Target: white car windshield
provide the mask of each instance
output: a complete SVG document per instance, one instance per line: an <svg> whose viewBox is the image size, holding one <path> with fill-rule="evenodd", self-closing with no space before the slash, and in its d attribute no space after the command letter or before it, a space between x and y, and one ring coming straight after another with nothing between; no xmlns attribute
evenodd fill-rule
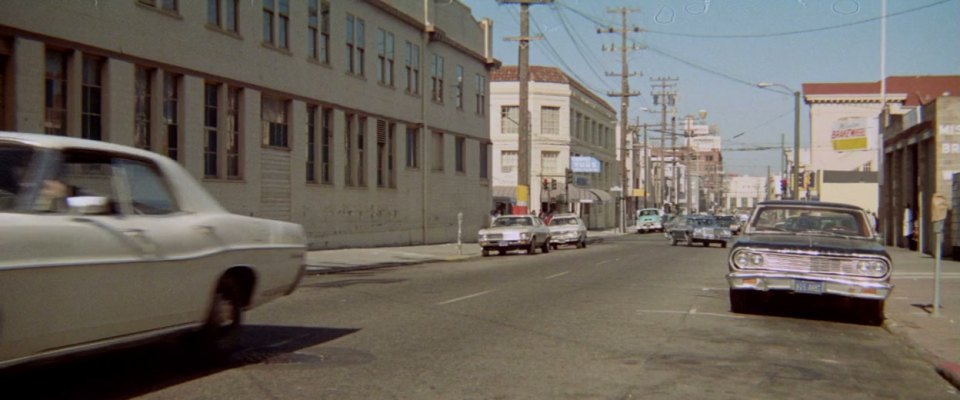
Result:
<svg viewBox="0 0 960 400"><path fill-rule="evenodd" d="M576 218L554 218L550 221L549 225L553 226L568 225L578 225L578 222Z"/></svg>
<svg viewBox="0 0 960 400"><path fill-rule="evenodd" d="M531 226L532 224L531 219L527 217L500 217L495 219L492 226L496 227L515 226Z"/></svg>

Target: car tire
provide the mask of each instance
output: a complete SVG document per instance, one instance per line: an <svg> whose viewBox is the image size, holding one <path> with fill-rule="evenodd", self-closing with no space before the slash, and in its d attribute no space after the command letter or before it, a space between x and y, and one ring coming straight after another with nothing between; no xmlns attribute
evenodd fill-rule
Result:
<svg viewBox="0 0 960 400"><path fill-rule="evenodd" d="M750 301L754 291L749 290L735 289L729 289L730 310L734 313L745 313L749 312L751 306Z"/></svg>
<svg viewBox="0 0 960 400"><path fill-rule="evenodd" d="M702 243L703 247L708 247L710 246L710 242L706 241L705 241L703 242Z"/></svg>
<svg viewBox="0 0 960 400"><path fill-rule="evenodd" d="M527 254L530 255L534 255L536 251L536 240L535 236L531 241L527 249Z"/></svg>
<svg viewBox="0 0 960 400"><path fill-rule="evenodd" d="M210 306L208 317L199 334L200 343L206 351L212 351L217 354L225 353L232 349L235 345L242 321L242 299L240 289L235 279L229 276L224 276L219 282Z"/></svg>
<svg viewBox="0 0 960 400"><path fill-rule="evenodd" d="M727 242L721 242L721 246L722 248L726 248L727 246Z"/></svg>
<svg viewBox="0 0 960 400"><path fill-rule="evenodd" d="M482 255L483 257L487 257L491 254L490 253L488 249L483 249L482 251Z"/></svg>
<svg viewBox="0 0 960 400"><path fill-rule="evenodd" d="M552 250L557 250L559 246L558 244L551 244Z"/></svg>
<svg viewBox="0 0 960 400"><path fill-rule="evenodd" d="M864 311L858 314L863 315L864 323L875 326L881 326L885 318L884 313L884 307L885 303L884 300L866 299L860 299L860 303L859 307Z"/></svg>
<svg viewBox="0 0 960 400"><path fill-rule="evenodd" d="M501 256L506 254L506 250L502 249L499 249L498 251L498 255L502 255Z"/></svg>
<svg viewBox="0 0 960 400"><path fill-rule="evenodd" d="M550 243L550 238L548 238L546 239L541 247L541 252L545 254L550 252L551 248Z"/></svg>

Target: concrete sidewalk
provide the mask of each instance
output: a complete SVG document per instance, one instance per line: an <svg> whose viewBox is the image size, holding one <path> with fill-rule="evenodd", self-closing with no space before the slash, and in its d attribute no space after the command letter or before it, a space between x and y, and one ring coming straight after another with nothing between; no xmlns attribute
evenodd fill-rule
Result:
<svg viewBox="0 0 960 400"><path fill-rule="evenodd" d="M454 243L414 246L363 248L311 251L306 255L307 270L308 274L319 274L378 268L435 262L463 260L481 256L481 249L476 242L464 242L459 246ZM613 229L603 231L589 231L587 243L596 243L608 238L623 235Z"/></svg>
<svg viewBox="0 0 960 400"><path fill-rule="evenodd" d="M893 282L896 286L886 304L886 320L882 326L913 349L925 359L956 387L960 388L960 262L945 259L941 261L941 305L939 317L932 314L935 263L932 257L900 248L888 247L894 266ZM312 251L307 254L308 274L320 274L435 262L464 260L481 256L481 250L476 242L459 245L455 243L417 246L366 248ZM597 243L606 239L624 235L614 230L602 231L589 231L587 243ZM627 233L634 232L628 228Z"/></svg>

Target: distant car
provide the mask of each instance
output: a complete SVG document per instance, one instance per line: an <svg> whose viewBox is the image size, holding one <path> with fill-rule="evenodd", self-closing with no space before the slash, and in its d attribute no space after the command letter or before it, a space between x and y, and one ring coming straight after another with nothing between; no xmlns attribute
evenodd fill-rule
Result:
<svg viewBox="0 0 960 400"><path fill-rule="evenodd" d="M493 220L490 228L481 229L478 234L483 256L489 256L490 251L497 251L501 255L512 250L524 250L529 254L535 254L536 249L540 248L543 253L548 253L550 249L551 234L549 229L539 217L530 215L506 215L497 217Z"/></svg>
<svg viewBox="0 0 960 400"><path fill-rule="evenodd" d="M552 217L548 225L551 235L551 245L553 249L557 249L561 245L573 244L578 248L584 248L587 244L587 229L581 219L575 214L558 214Z"/></svg>
<svg viewBox="0 0 960 400"><path fill-rule="evenodd" d="M679 217L674 221L669 230L669 237L672 245L682 242L690 246L700 242L705 248L712 243L718 243L725 248L732 237L729 227L722 226L718 225L714 217L707 215L685 215Z"/></svg>
<svg viewBox="0 0 960 400"><path fill-rule="evenodd" d="M635 226L638 233L643 233L655 231L663 232L662 215L661 210L654 208L648 208L644 209L636 210Z"/></svg>
<svg viewBox="0 0 960 400"><path fill-rule="evenodd" d="M760 203L730 253L728 261L729 271L727 275L732 312L743 312L759 301L756 296L765 292L782 292L853 300L871 323L882 323L884 303L893 288L890 279L893 267L891 259L861 208L845 204L795 201L769 201Z"/></svg>
<svg viewBox="0 0 960 400"><path fill-rule="evenodd" d="M304 273L306 244L303 228L298 224L230 214L178 163L157 153L109 143L57 136L0 132L0 367L132 343L179 332L195 331L215 345L238 330L243 312L294 291Z"/></svg>

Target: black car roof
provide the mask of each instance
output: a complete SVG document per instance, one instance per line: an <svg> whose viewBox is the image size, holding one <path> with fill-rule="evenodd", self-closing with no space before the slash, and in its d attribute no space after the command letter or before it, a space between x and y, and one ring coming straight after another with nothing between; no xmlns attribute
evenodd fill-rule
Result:
<svg viewBox="0 0 960 400"><path fill-rule="evenodd" d="M763 201L758 203L758 206L814 206L846 209L863 211L862 208L854 205L843 203L799 200L770 200L768 201Z"/></svg>

